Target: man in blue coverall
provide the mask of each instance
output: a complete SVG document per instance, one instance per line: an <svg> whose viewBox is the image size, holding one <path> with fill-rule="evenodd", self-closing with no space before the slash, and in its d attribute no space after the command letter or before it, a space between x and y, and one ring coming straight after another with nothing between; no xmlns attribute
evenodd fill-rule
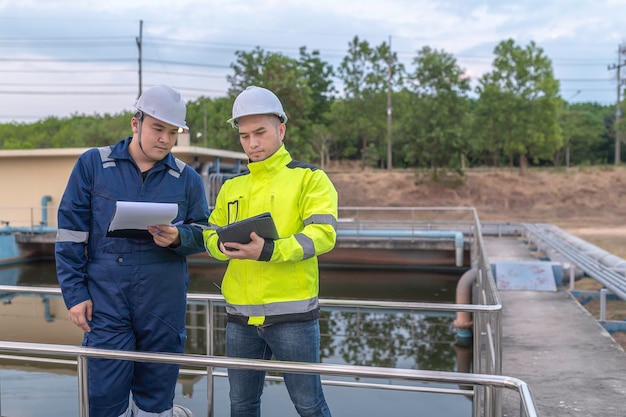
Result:
<svg viewBox="0 0 626 417"><path fill-rule="evenodd" d="M81 155L73 169L59 207L55 254L58 279L71 321L85 331L83 346L134 351L183 353L185 344L186 294L189 280L186 256L204 251L202 230L191 223L207 224L209 211L202 180L198 173L170 153L180 128L185 128L186 104L178 91L163 85L158 85L145 91L135 104L136 112L130 123L133 135L113 145L89 150ZM120 416L149 417L191 416L190 411L173 403L179 369L177 365L98 359L90 359L88 365L89 377L89 417L116 417ZM184 222L176 227L169 224L148 225L146 230L123 237L108 237L107 232L117 201L176 203L179 211L171 223Z"/></svg>

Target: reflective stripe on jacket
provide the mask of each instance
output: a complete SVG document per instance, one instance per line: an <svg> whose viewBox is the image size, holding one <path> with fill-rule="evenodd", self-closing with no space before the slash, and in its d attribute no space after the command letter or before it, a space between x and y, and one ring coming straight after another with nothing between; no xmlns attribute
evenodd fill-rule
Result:
<svg viewBox="0 0 626 417"><path fill-rule="evenodd" d="M318 308L319 279L318 256L332 250L336 241L337 212L338 198L336 190L325 172L312 165L293 160L283 145L274 155L264 161L248 163L249 172L227 180L220 189L214 209L209 220L211 224L226 225L265 212L270 212L275 221L280 238L274 242L274 249L269 261L240 260L230 259L222 284L222 292L227 302L227 313L249 317L248 324L260 325L271 320L271 316L306 313ZM219 250L218 236L213 230L205 230L204 235L205 245L210 255L221 260L229 259Z"/></svg>

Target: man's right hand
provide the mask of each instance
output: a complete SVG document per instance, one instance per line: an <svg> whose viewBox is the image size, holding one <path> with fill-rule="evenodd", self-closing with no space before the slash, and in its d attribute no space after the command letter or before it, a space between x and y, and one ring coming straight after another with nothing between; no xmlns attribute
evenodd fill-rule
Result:
<svg viewBox="0 0 626 417"><path fill-rule="evenodd" d="M90 328L87 322L92 320L93 303L90 299L75 305L68 310L70 320L77 326L86 332L90 332Z"/></svg>
<svg viewBox="0 0 626 417"><path fill-rule="evenodd" d="M247 244L243 244L235 242L225 242L227 243L220 242L220 249L229 259L239 259L258 260L264 247L265 241L262 237L258 236L253 230L250 234L251 241Z"/></svg>

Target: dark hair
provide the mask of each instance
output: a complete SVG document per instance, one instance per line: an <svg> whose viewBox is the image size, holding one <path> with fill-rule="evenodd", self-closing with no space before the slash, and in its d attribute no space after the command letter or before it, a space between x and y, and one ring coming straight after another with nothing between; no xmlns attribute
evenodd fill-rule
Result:
<svg viewBox="0 0 626 417"><path fill-rule="evenodd" d="M283 117L280 116L274 113L271 113L267 115L270 116L274 116L273 119L274 120L278 121L278 123L272 123L276 126L280 125L285 123Z"/></svg>

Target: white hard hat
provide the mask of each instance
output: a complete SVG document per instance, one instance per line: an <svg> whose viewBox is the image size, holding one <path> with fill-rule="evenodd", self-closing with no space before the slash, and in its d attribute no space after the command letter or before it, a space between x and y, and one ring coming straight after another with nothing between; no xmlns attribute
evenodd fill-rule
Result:
<svg viewBox="0 0 626 417"><path fill-rule="evenodd" d="M272 114L278 116L282 123L286 123L288 119L284 111L281 103L277 96L271 91L261 87L253 86L249 86L237 96L234 102L232 112L232 118L227 120L235 129L238 125L238 119L245 116L263 114Z"/></svg>
<svg viewBox="0 0 626 417"><path fill-rule="evenodd" d="M134 107L145 114L161 121L184 129L189 129L185 122L186 112L186 105L180 93L176 90L165 85L157 85L145 90L135 103Z"/></svg>

